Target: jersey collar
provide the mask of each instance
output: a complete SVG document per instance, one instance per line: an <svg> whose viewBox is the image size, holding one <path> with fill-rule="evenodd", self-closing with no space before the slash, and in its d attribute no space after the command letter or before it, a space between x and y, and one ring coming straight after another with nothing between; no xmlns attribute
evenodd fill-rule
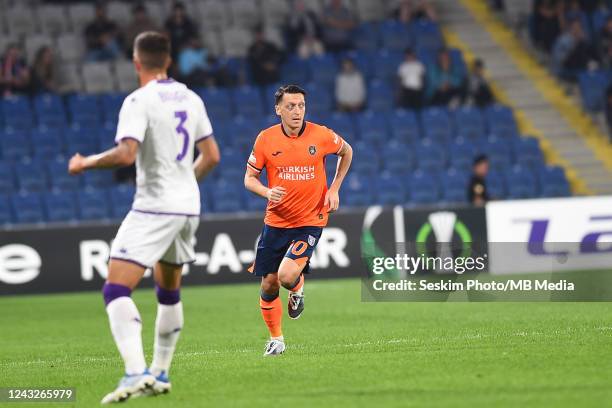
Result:
<svg viewBox="0 0 612 408"><path fill-rule="evenodd" d="M303 124L297 136L295 136L287 134L282 123L280 124L281 128L282 131L285 136L291 138L296 138L302 136L306 128L306 124L308 123L304 119Z"/></svg>

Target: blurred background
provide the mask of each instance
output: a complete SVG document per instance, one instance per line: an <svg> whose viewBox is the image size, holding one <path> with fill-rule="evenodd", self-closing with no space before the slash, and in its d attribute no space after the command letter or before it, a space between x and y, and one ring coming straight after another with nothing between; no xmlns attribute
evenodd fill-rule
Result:
<svg viewBox="0 0 612 408"><path fill-rule="evenodd" d="M262 211L267 203L247 193L242 184L245 160L259 130L278 122L273 109L273 93L281 84L296 83L307 89L307 119L329 126L353 145L355 156L351 172L342 189L342 207L364 207L376 204L414 206L482 205L489 200L612 194L612 156L607 122L612 121L612 93L609 89L612 59L612 20L609 1L545 0L482 1L474 0L260 0L110 1L106 2L2 0L0 10L0 90L0 224L8 228L20 224L119 220L129 211L133 194L134 170L94 171L77 178L66 175L67 159L76 152L88 154L112 147L119 108L126 95L138 87L131 59L131 45L137 33L148 30L165 30L173 43L171 76L193 88L205 101L222 154L222 164L202 185L203 214ZM327 161L328 178L334 177L335 158Z"/></svg>

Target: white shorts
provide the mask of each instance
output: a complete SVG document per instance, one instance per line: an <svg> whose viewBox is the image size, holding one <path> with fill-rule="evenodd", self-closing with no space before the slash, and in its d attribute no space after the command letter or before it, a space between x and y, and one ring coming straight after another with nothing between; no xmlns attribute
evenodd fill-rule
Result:
<svg viewBox="0 0 612 408"><path fill-rule="evenodd" d="M147 268L151 268L159 261L177 266L193 262L195 258L193 242L195 233L199 224L199 217L195 216L157 214L140 212L131 210L123 221L111 246L110 258L132 262Z"/></svg>

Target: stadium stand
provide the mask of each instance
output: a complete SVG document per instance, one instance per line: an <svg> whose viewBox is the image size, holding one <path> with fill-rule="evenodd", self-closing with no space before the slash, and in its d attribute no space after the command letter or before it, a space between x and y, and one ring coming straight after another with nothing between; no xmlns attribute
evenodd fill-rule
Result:
<svg viewBox="0 0 612 408"><path fill-rule="evenodd" d="M436 51L445 45L438 23L428 20L417 20L407 25L394 20L384 20L386 11L370 1L358 0L350 3L363 22L354 31L354 48L336 54L328 53L303 60L288 54L281 70L281 82L294 82L304 86L308 93L308 119L320 122L335 130L353 145L355 154L353 167L341 192L343 206L392 205L428 205L442 203L466 203L466 188L472 161L477 154L485 153L490 157L492 170L487 178L491 196L496 199L570 195L569 186L562 168L546 166L537 139L520 135L512 110L497 104L483 109L471 106L430 106L420 111L405 110L398 105L396 73L406 47L413 47L428 70L435 62ZM28 55L40 45L54 44L60 70L72 70L70 89L76 91L61 94L15 95L4 97L0 103L0 224L119 219L128 211L134 191L133 186L117 184L111 172L96 171L77 178L66 175L66 161L74 152L90 153L112 146L118 112L125 95L137 85L129 61L83 62L83 27L93 16L93 6L87 2L69 5L39 5L34 8L40 24L35 26L33 9L12 8L5 14L16 18L5 27L7 36L14 38L29 34L24 44ZM254 199L243 188L244 163L258 130L274 123L272 96L278 85L258 87L249 82L247 52L252 40L251 28L262 19L254 1L234 0L229 5L217 0L187 2L206 27L206 37L217 45L216 58L232 72L245 74L237 87L204 87L196 89L205 102L222 151L222 164L202 186L202 201L206 212L262 211L266 201ZM346 57L352 59L367 81L367 105L363 112L345 113L335 111L333 86L341 60ZM278 33L289 10L288 2L277 0L265 6L266 24ZM583 97L594 109L601 102L593 84L609 76L589 73L579 81L592 93ZM127 9L125 3L114 1L108 7L109 15L122 23ZM159 22L168 12L161 2L146 2L149 13ZM450 49L451 59L466 80L467 70L460 50ZM306 2L314 10L322 10L322 3L315 0ZM327 160L328 177L333 176L334 160Z"/></svg>

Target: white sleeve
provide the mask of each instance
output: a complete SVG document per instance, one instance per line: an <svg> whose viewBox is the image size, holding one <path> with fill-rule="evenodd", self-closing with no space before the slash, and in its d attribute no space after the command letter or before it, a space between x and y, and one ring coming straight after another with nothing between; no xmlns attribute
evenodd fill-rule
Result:
<svg viewBox="0 0 612 408"><path fill-rule="evenodd" d="M213 135L213 129L204 104L202 100L198 98L201 105L201 112L197 120L196 128L195 143L197 143Z"/></svg>
<svg viewBox="0 0 612 408"><path fill-rule="evenodd" d="M142 95L138 96L130 95L123 102L119 115L119 119L115 141L117 143L124 139L134 139L141 143L144 141L148 121L144 105L144 100L142 100Z"/></svg>

